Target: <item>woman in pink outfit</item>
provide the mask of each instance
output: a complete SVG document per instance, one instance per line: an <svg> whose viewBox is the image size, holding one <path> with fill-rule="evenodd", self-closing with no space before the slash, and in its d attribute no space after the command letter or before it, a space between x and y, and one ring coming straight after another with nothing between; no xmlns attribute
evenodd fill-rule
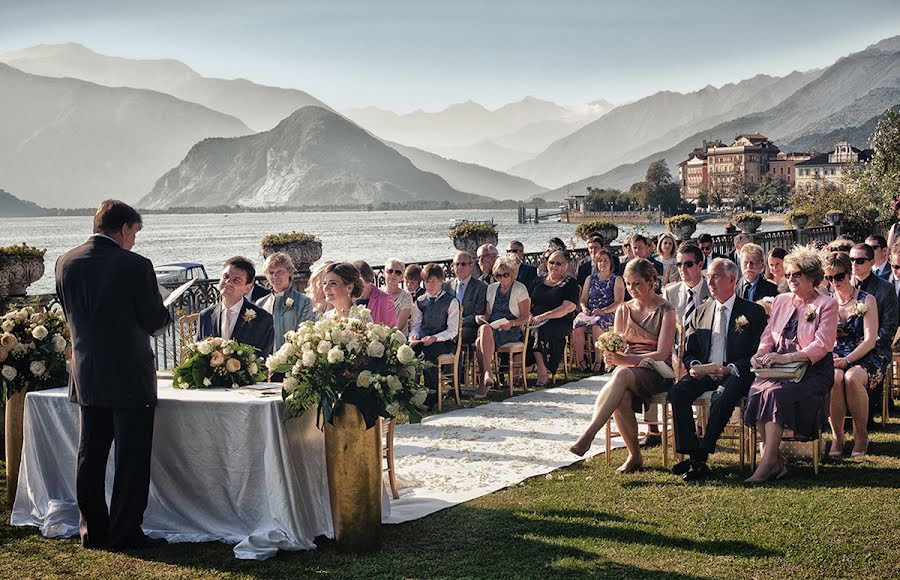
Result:
<svg viewBox="0 0 900 580"><path fill-rule="evenodd" d="M397 324L396 315L393 299L389 294L379 289L374 285L375 275L371 266L364 261L359 260L352 263L361 272L359 273L364 285L362 296L355 302L364 306L370 310L372 321L377 324L381 324L396 328Z"/></svg>

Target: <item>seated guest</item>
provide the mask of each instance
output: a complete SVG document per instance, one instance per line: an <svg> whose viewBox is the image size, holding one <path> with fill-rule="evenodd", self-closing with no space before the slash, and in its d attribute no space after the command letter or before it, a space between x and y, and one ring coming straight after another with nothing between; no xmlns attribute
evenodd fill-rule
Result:
<svg viewBox="0 0 900 580"><path fill-rule="evenodd" d="M358 259L352 263L360 273L363 284L363 293L356 301L357 305L365 306L370 311L372 322L396 328L397 324L393 299L385 292L375 286L375 275L373 270L367 262Z"/></svg>
<svg viewBox="0 0 900 580"><path fill-rule="evenodd" d="M458 252L453 261L452 265L456 277L448 283L444 283L444 291L456 297L462 308L462 328L461 335L464 346L475 343L478 327L476 317L485 313L486 305L486 294L488 285L472 276L474 263L467 252Z"/></svg>
<svg viewBox="0 0 900 580"><path fill-rule="evenodd" d="M865 243L873 248L874 255L872 274L886 280L890 277L891 271L889 260L889 254L890 250L884 237L876 234L877 235L871 235L866 238Z"/></svg>
<svg viewBox="0 0 900 580"><path fill-rule="evenodd" d="M690 457L672 467L672 472L687 481L705 479L711 473L706 463L709 454L714 452L716 443L742 397L746 396L754 379L750 366L750 358L756 353L766 322L763 308L759 305L736 296L734 292L738 268L733 262L722 258L714 260L707 272L708 285L714 299L706 301L692 314L693 320L687 331L687 345L681 359L689 372L670 389L668 395L673 415L676 451ZM707 391L717 391L712 397L707 425L704 430L702 441L698 440L692 405L697 398ZM699 365L717 365L713 368L701 370Z"/></svg>
<svg viewBox="0 0 900 580"><path fill-rule="evenodd" d="M740 260L738 264L741 270L742 278L738 286L738 296L746 300L755 302L767 297L773 297L779 294L777 285L769 281L762 275L765 267L765 254L763 248L753 243L747 243L742 245L740 252Z"/></svg>
<svg viewBox="0 0 900 580"><path fill-rule="evenodd" d="M587 243L588 255L584 259L577 267L577 280L579 288L583 287L585 282L594 270L595 257L604 249L604 242L602 237L598 236L593 236L588 239Z"/></svg>
<svg viewBox="0 0 900 580"><path fill-rule="evenodd" d="M410 294L414 302L425 293L425 289L422 283L422 267L417 264L412 264L407 266L404 272L404 282L407 290Z"/></svg>
<svg viewBox="0 0 900 580"><path fill-rule="evenodd" d="M296 330L302 322L315 319L311 301L308 297L293 288L292 279L295 269L292 260L288 254L279 252L269 256L265 262L263 273L274 291L257 301L257 305L273 316L274 338L272 352L277 351L282 345L284 341L284 336L287 331Z"/></svg>
<svg viewBox="0 0 900 580"><path fill-rule="evenodd" d="M849 408L854 423L854 446L851 456L864 456L868 447L867 426L869 411L869 392L880 386L883 380L889 359L881 355L875 348L878 336L878 311L874 296L853 287L850 280L851 264L848 254L833 252L825 257L824 266L825 279L830 283L833 297L838 305L837 340L833 348L834 370L834 382L830 399L830 420L833 437L829 456L840 457L843 451L844 435L844 419Z"/></svg>
<svg viewBox="0 0 900 580"><path fill-rule="evenodd" d="M900 240L891 248L890 264L891 262L892 273L888 281L893 286L895 295L898 297L898 301L900 301ZM900 314L898 314L898 321L900 321Z"/></svg>
<svg viewBox="0 0 900 580"><path fill-rule="evenodd" d="M869 245L861 243L853 246L849 252L852 268L854 287L873 296L877 304L878 318L878 339L876 343L876 351L882 358L889 359L891 355L891 347L898 327L898 301L895 287L888 281L871 274L874 255L874 249ZM882 392L880 384L877 389L870 396L870 402L877 408L876 403L881 401ZM873 413L869 412L870 422Z"/></svg>
<svg viewBox="0 0 900 580"><path fill-rule="evenodd" d="M476 255L481 273L480 280L486 284L491 284L495 282L492 276L492 268L499 255L499 250L492 244L484 244L477 249Z"/></svg>
<svg viewBox="0 0 900 580"><path fill-rule="evenodd" d="M633 235L629 234L624 238L622 245L622 256L617 267L616 272L620 276L624 274L624 269L629 261L635 258L634 251L632 245L632 239Z"/></svg>
<svg viewBox="0 0 900 580"><path fill-rule="evenodd" d="M403 279L405 266L403 262L395 258L387 260L384 269L386 286L385 291L392 299L394 305L397 327L404 335L408 335L413 303L412 295L401 287L400 283Z"/></svg>
<svg viewBox="0 0 900 580"><path fill-rule="evenodd" d="M713 239L711 235L707 233L703 233L698 238L697 242L704 256L703 270L706 270L713 259L721 257L723 258L727 256L714 252L713 251Z"/></svg>
<svg viewBox="0 0 900 580"><path fill-rule="evenodd" d="M218 287L221 294L221 301L201 311L197 330L199 339L217 337L252 346L256 349L259 356L265 357L271 355L274 342L274 330L272 314L244 298L251 290L255 276L255 268L250 260L240 256L229 258L225 263Z"/></svg>
<svg viewBox="0 0 900 580"><path fill-rule="evenodd" d="M745 413L745 423L755 426L764 444L765 449L757 470L745 482L752 483L781 478L787 473L787 462L779 452L784 430L789 429L802 438L813 439L827 423L828 397L834 382L834 366L831 352L836 339L838 310L836 300L816 290L824 276L818 253L811 248L798 246L785 257L784 265L790 291L776 297L756 355L751 360L751 368L802 362L809 363L800 382L778 379L756 379L748 394Z"/></svg>
<svg viewBox="0 0 900 580"><path fill-rule="evenodd" d="M325 300L329 307L322 315L322 319L346 318L355 300L361 296L364 288L364 283L357 268L352 263L344 262L334 262L325 267L322 274L323 290Z"/></svg>
<svg viewBox="0 0 900 580"><path fill-rule="evenodd" d="M788 283L784 276L784 270L783 261L788 252L779 246L770 250L767 260L767 279L777 286L779 294L787 291L788 287Z"/></svg>
<svg viewBox="0 0 900 580"><path fill-rule="evenodd" d="M475 398L484 398L491 387L495 384L491 368L491 362L496 348L512 342L520 342L523 338L522 328L527 324L530 317L530 309L531 301L526 287L515 279L518 262L512 254L497 260L494 265L493 274L498 281L487 287L487 304L485 313L476 317L476 321L480 324L476 341L476 351L480 367L483 371L483 381ZM506 318L508 322L495 329L489 324Z"/></svg>
<svg viewBox="0 0 900 580"><path fill-rule="evenodd" d="M565 340L571 333L574 314L579 298L579 291L576 279L567 276L568 260L564 251L556 250L550 254L548 261L549 273L534 284L530 292L532 320L532 326L540 325L533 334L531 353L541 353L535 356L538 377L536 386L543 387L549 382L549 374L555 374L562 359L565 348Z"/></svg>
<svg viewBox="0 0 900 580"><path fill-rule="evenodd" d="M839 235L834 241L829 244L830 251L835 251L848 253L854 244L856 243L853 239L846 235Z"/></svg>
<svg viewBox="0 0 900 580"><path fill-rule="evenodd" d="M684 242L679 247L676 257L677 261L675 265L680 271L682 281L669 284L664 288L663 296L675 309L677 323L685 327L696 309L710 296L703 270L703 255L699 247L690 242Z"/></svg>
<svg viewBox="0 0 900 580"><path fill-rule="evenodd" d="M631 244L636 259L646 259L652 264L658 275L657 280L661 280L664 270L662 263L650 257L652 247L647 237L641 234L633 234Z"/></svg>
<svg viewBox="0 0 900 580"><path fill-rule="evenodd" d="M624 302L625 289L623 279L612 271L614 260L610 251L605 249L601 249L592 255L595 261L591 273L583 286L580 297L580 311L573 322L572 344L579 370L586 371L585 352L585 329L590 328L594 342L604 332L612 328L617 307ZM592 369L595 372L599 372L602 360L597 356Z"/></svg>
<svg viewBox="0 0 900 580"><path fill-rule="evenodd" d="M661 283L663 288L670 283L680 281L680 276L676 264L676 256L678 244L672 234L667 232L660 235L657 243L658 251L655 259L663 265L663 274Z"/></svg>
<svg viewBox="0 0 900 580"><path fill-rule="evenodd" d="M733 246L734 248L726 257L740 266L740 250L745 244L750 242L750 239L748 235L740 232L733 237Z"/></svg>
<svg viewBox="0 0 900 580"><path fill-rule="evenodd" d="M271 293L270 289L258 283L255 280L245 296L248 301L255 303L260 299L266 296Z"/></svg>
<svg viewBox="0 0 900 580"><path fill-rule="evenodd" d="M518 268L517 281L523 284L526 288L530 288L537 279L537 268L525 262L525 255L524 246L520 241L513 240L508 245L506 254L516 256L518 263Z"/></svg>
<svg viewBox="0 0 900 580"><path fill-rule="evenodd" d="M324 281L323 279L326 268L334 262L326 261L312 272L309 279L306 294L311 301L313 312L315 317L319 317L327 310L332 307L326 303L323 288Z"/></svg>
<svg viewBox="0 0 900 580"><path fill-rule="evenodd" d="M675 316L673 307L654 291L657 281L656 269L649 261L637 258L629 262L624 275L626 285L633 299L621 305L616 311L615 330L625 336L628 346L624 353L604 352L604 363L616 367L610 379L597 398L591 423L569 451L581 456L588 452L596 435L613 415L629 452L627 460L617 469L615 473L630 473L640 468L643 464L640 450L634 404L641 404L657 393L664 392L672 386L672 380L663 378L653 367L653 361L660 361L670 366L675 333Z"/></svg>
<svg viewBox="0 0 900 580"><path fill-rule="evenodd" d="M460 305L454 296L443 290L444 274L442 266L432 263L424 266L423 273L426 292L414 304L410 337L410 342L417 354L423 354L426 361L436 364L438 356L455 352L459 325ZM435 366L424 369L425 386L430 390L438 388L439 369ZM426 403L431 407L436 401L436 392L430 393Z"/></svg>

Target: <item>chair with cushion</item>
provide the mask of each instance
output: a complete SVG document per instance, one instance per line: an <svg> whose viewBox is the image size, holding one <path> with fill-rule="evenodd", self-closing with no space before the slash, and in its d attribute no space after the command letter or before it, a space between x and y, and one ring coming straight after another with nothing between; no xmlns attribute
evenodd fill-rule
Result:
<svg viewBox="0 0 900 580"><path fill-rule="evenodd" d="M525 330L522 342L516 342L508 343L495 349L493 360L495 371L497 375L501 375L505 369L508 375L509 391L511 397L513 395L516 370L517 366L520 371L524 390L527 390L526 355L526 345L528 344L530 319L525 326ZM506 355L507 365L501 365L501 354ZM520 364L516 364L515 357L518 355L520 359Z"/></svg>
<svg viewBox="0 0 900 580"><path fill-rule="evenodd" d="M178 318L179 353L179 364L185 362L185 346L194 341L197 334L197 327L199 323L200 313L198 313L184 315Z"/></svg>
<svg viewBox="0 0 900 580"><path fill-rule="evenodd" d="M455 394L455 399L458 407L460 403L459 372L461 357L462 339L461 341L462 321L462 311L460 308L458 331L456 339L456 353L440 355L437 360L439 375L438 379L437 408L439 413L442 409L442 405L444 381L446 380L448 389L452 383ZM450 371L445 370L449 367Z"/></svg>

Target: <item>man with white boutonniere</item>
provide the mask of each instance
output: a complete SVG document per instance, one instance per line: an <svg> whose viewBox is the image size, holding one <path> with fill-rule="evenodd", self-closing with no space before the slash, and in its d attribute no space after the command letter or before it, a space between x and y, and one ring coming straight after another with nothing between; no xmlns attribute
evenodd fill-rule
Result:
<svg viewBox="0 0 900 580"><path fill-rule="evenodd" d="M255 347L259 356L265 357L271 354L274 342L273 316L262 308L245 299L246 295L255 279L255 268L250 260L240 256L229 258L225 263L218 287L222 297L221 301L201 311L198 327L198 338L219 337Z"/></svg>
<svg viewBox="0 0 900 580"><path fill-rule="evenodd" d="M691 324L686 323L687 342L682 359L689 372L669 390L668 398L672 407L676 447L676 451L690 457L671 468L686 481L703 480L711 474L706 462L740 399L746 396L755 377L751 370L751 357L756 353L766 322L765 312L762 306L735 295L735 286L738 276L738 266L728 259L715 258L707 271L707 284L713 299L704 302L693 312ZM697 397L708 391L715 391L712 397L708 421L701 440L697 438L692 406Z"/></svg>
<svg viewBox="0 0 900 580"><path fill-rule="evenodd" d="M272 288L273 292L255 302L257 305L273 316L274 340L272 352L276 351L283 345L285 332L297 329L302 322L316 319L309 298L292 287L292 278L295 268L292 260L288 254L281 252L270 255L267 259L263 271Z"/></svg>

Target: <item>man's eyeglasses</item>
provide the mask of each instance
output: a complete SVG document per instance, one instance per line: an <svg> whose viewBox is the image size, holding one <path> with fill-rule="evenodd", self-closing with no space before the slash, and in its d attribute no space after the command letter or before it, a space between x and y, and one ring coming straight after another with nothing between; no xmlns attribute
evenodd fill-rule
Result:
<svg viewBox="0 0 900 580"><path fill-rule="evenodd" d="M845 272L841 272L834 275L825 275L824 277L828 282L832 282L836 281L840 282L846 279L847 273Z"/></svg>
<svg viewBox="0 0 900 580"><path fill-rule="evenodd" d="M894 271L900 271L900 265L891 264L893 265L891 266Z"/></svg>
<svg viewBox="0 0 900 580"><path fill-rule="evenodd" d="M548 264L554 266L563 266L567 265L563 262L555 261L549 261Z"/></svg>
<svg viewBox="0 0 900 580"><path fill-rule="evenodd" d="M865 257L859 257L855 258L851 257L850 261L858 265L862 265L871 260Z"/></svg>
<svg viewBox="0 0 900 580"><path fill-rule="evenodd" d="M459 267L466 266L471 266L472 264L472 262L468 261L470 262L453 262L453 266Z"/></svg>
<svg viewBox="0 0 900 580"><path fill-rule="evenodd" d="M385 269L385 273L388 275L402 275L403 271L402 270L392 269Z"/></svg>
<svg viewBox="0 0 900 580"><path fill-rule="evenodd" d="M705 252L709 252L712 250L712 246L711 245L705 246L701 245L700 247L701 251Z"/></svg>
<svg viewBox="0 0 900 580"><path fill-rule="evenodd" d="M790 273L786 272L785 273L785 278L795 281L798 281L803 275L804 274L800 271L795 271Z"/></svg>
<svg viewBox="0 0 900 580"><path fill-rule="evenodd" d="M696 265L697 262L688 260L689 261L680 262L676 262L675 266L680 269L681 268L690 268Z"/></svg>
<svg viewBox="0 0 900 580"><path fill-rule="evenodd" d="M495 278L500 279L508 278L512 277L511 273L505 272L506 273L501 273L496 275Z"/></svg>

